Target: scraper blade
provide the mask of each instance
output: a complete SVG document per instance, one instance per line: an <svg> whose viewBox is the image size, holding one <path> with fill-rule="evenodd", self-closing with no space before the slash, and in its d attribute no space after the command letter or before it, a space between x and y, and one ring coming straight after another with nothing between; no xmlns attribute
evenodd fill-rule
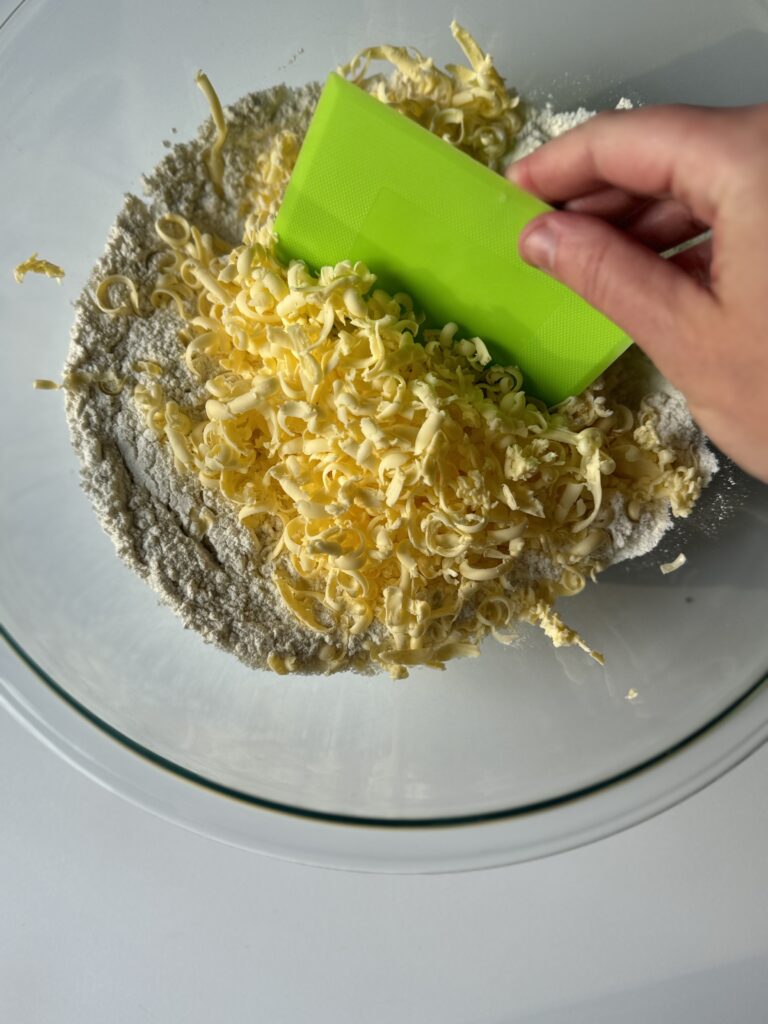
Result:
<svg viewBox="0 0 768 1024"><path fill-rule="evenodd" d="M364 261L385 290L408 292L425 315L428 327L456 321L465 336L481 336L496 362L521 368L525 390L551 405L582 391L627 348L631 340L616 325L563 285L521 260L516 247L523 226L550 207L336 74L331 74L321 94L276 220L279 254L283 260L301 259L314 269L348 259Z"/></svg>

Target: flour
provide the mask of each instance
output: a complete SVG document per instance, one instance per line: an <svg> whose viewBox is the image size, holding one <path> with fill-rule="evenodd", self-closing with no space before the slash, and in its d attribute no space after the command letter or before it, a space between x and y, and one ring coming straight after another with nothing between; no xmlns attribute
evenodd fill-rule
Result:
<svg viewBox="0 0 768 1024"><path fill-rule="evenodd" d="M596 112L580 107L572 111L556 111L550 102L539 108L526 107L526 122L516 141L511 157L513 161L528 155L544 143L578 126L593 117ZM632 109L632 102L625 97L618 101L615 110Z"/></svg>
<svg viewBox="0 0 768 1024"><path fill-rule="evenodd" d="M246 97L228 109L223 198L212 187L202 157L214 134L208 121L194 141L174 144L159 165L144 179L145 198L128 195L108 239L107 247L78 302L65 373L89 373L97 380L114 376L126 382L117 395L107 386L67 391L66 404L73 445L80 458L82 484L121 558L152 585L162 601L173 608L186 625L250 665L263 668L275 654L289 670L325 671L335 636L321 636L299 624L285 608L270 578L266 554L278 539L278 528L268 522L256 533L241 528L231 507L217 491L203 490L197 478L176 473L169 446L161 444L139 417L133 397L134 382L151 383L152 377L136 365L141 359L160 365L166 397L188 407L204 403L207 395L185 364L178 335L180 323L171 311L151 309L147 300L157 273L161 250L153 225L161 213L174 212L232 245L240 241L243 227L241 216L248 174L253 172L255 155L268 147L277 131L288 128L303 137L321 88L312 83L298 90L282 86ZM680 395L663 382L642 355L631 351L606 376L605 399L633 403L652 389L660 411L658 434L676 450L685 450L711 474L717 466ZM609 511L610 546L605 561L620 561L650 551L673 522L668 509L661 508L632 522L619 499ZM512 154L515 159L592 116L586 109L558 114L549 106L528 112L528 121ZM140 317L110 316L99 311L91 296L98 282L109 274L124 274L135 281L143 303ZM515 573L520 584L556 576L554 564L541 553L527 552ZM348 643L344 665L362 671L371 670L359 640Z"/></svg>
<svg viewBox="0 0 768 1024"><path fill-rule="evenodd" d="M534 151L546 142L583 123L593 116L595 112L580 108L574 111L556 112L551 103L541 108L527 108L525 125L517 138L511 155L513 160L521 159Z"/></svg>
<svg viewBox="0 0 768 1024"><path fill-rule="evenodd" d="M225 201L211 187L202 156L211 135L209 123L194 142L177 144L145 180L146 200L128 195L108 239L107 247L78 302L65 373L115 374L128 382L117 396L94 387L67 392L67 413L74 447L81 459L81 482L120 557L151 585L190 627L250 665L263 666L272 653L289 662L294 658L305 670L325 667L320 659L326 640L298 625L284 608L267 574L262 549L275 544L278 537L268 522L258 535L241 528L230 506L215 492L202 490L198 481L174 471L172 455L140 421L132 395L137 360L153 361L163 368L163 386L169 399L188 404L202 403L207 396L180 356L179 323L170 311L142 309L142 318L112 317L99 312L91 297L97 283L108 274L121 273L133 278L142 297L150 294L160 250L153 223L162 212L180 212L200 227L234 243L243 235L237 212L254 151L268 146L276 131L287 127L303 135L316 102L319 86L311 85L294 91L282 87L247 97L229 109L227 116L231 143L226 149ZM216 518L208 527L204 508ZM140 381L153 379L138 373Z"/></svg>
<svg viewBox="0 0 768 1024"><path fill-rule="evenodd" d="M606 393L616 402L637 409L642 399L656 413L655 432L664 446L686 455L689 464L695 464L701 473L703 486L707 486L718 469L718 460L707 444L705 436L693 419L684 397L656 368L639 348L631 347L604 375ZM630 519L618 495L612 501L613 518L608 527L613 547L607 559L613 564L646 555L657 547L665 533L673 526L674 520L669 505L645 511L637 521Z"/></svg>

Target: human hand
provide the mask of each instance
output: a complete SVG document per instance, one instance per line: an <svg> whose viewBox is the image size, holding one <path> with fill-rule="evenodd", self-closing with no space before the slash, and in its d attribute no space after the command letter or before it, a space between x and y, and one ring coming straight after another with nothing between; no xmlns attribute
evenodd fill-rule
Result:
<svg viewBox="0 0 768 1024"><path fill-rule="evenodd" d="M521 234L520 256L572 288L626 331L685 396L694 417L715 443L747 471L768 482L768 104L731 110L675 106L603 113L510 166L506 174L514 183L562 209L536 218ZM657 254L701 233L711 227L713 240L665 260Z"/></svg>

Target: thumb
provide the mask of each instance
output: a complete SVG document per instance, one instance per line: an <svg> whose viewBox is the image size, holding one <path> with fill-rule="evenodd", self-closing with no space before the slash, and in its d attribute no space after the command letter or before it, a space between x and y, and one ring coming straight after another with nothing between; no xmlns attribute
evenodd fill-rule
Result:
<svg viewBox="0 0 768 1024"><path fill-rule="evenodd" d="M527 262L545 271L578 294L613 321L640 345L663 372L672 379L685 377L685 366L690 360L695 332L690 330L691 319L700 317L702 307L714 301L710 293L678 267L664 260L654 252L603 220L581 214L558 211L541 215L528 224L519 237L519 254Z"/></svg>

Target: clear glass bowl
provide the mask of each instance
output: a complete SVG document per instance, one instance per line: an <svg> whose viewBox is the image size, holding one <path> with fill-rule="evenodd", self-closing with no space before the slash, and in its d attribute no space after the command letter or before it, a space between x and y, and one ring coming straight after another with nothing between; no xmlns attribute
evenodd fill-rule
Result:
<svg viewBox="0 0 768 1024"><path fill-rule="evenodd" d="M186 4L84 0L64 5L26 0L0 30L2 265L1 423L0 619L8 641L35 672L9 668L0 690L9 707L72 760L116 790L186 825L241 845L324 863L390 869L468 867L534 857L625 826L702 785L763 740L768 722L764 681L768 667L768 490L727 467L705 495L699 512L650 557L610 571L564 608L568 619L608 656L604 670L578 651L556 651L533 630L519 651L489 645L479 660L456 662L443 674L417 670L406 683L355 677L283 678L252 671L189 632L119 560L79 487L60 395L31 391L32 378L58 375L66 350L74 300L100 251L123 195L164 155L163 140L188 138L207 111L192 78L203 65L226 103L253 89L317 79L365 45L381 41L410 42L444 62L456 56L441 3L335 3L331 11L309 1L293 4L289 23L268 4L228 2L190 10ZM750 3L625 4L562 1L511 10L503 2L474 5L465 22L492 51L506 78L535 100L552 93L559 106L604 105L625 94L651 101L747 102L761 99L768 40L767 15ZM9 270L35 249L67 270L62 287L33 276L15 286ZM689 559L683 570L665 578L657 565L683 549Z"/></svg>

